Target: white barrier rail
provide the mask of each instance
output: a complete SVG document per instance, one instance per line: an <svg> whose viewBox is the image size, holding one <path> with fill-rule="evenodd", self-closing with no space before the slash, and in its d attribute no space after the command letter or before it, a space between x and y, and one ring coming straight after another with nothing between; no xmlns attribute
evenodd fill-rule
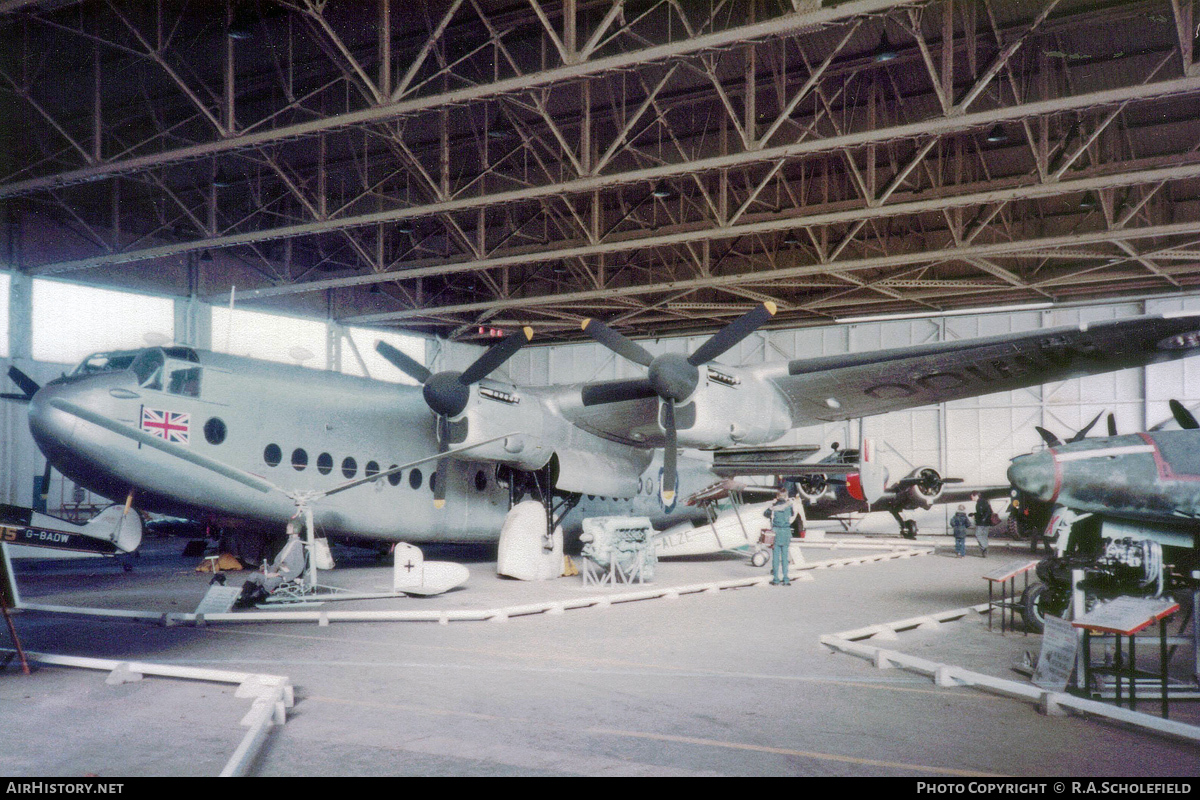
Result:
<svg viewBox="0 0 1200 800"><path fill-rule="evenodd" d="M116 684L140 680L144 675L238 685L235 697L254 699L251 708L241 721L241 725L249 729L220 773L220 777L235 777L244 775L265 742L271 729L286 722L286 709L294 706L294 691L289 679L285 676L159 664L144 662L101 659L31 652L25 652L26 659L43 664L110 672L106 683ZM14 653L15 651L0 649L0 653Z"/></svg>
<svg viewBox="0 0 1200 800"><path fill-rule="evenodd" d="M266 622L314 622L321 626L334 622L373 622L388 621L449 623L455 621L485 621L502 622L512 617L542 614L557 614L573 609L607 607L616 604L652 599L676 599L682 595L710 592L768 584L770 575L670 587L652 587L635 591L483 609L406 611L402 610L340 610L248 611L208 614L98 609L22 602L22 610L139 619L164 625ZM822 569L833 569L925 555L934 552L931 547L911 547L904 550L797 564L792 568L793 577L798 580L813 580L805 572Z"/></svg>
<svg viewBox="0 0 1200 800"><path fill-rule="evenodd" d="M898 632L935 625L987 612L988 603L972 607L948 611L821 636L819 642L830 650L856 656L872 662L879 670L895 667L931 677L936 685L943 687L967 686L992 693L1035 703L1045 715L1063 715L1071 711L1084 715L1102 717L1194 742L1200 742L1200 727L1165 719L1065 693L1048 691L1034 685L991 676L953 665L935 662L889 649L862 643L867 639L895 639Z"/></svg>

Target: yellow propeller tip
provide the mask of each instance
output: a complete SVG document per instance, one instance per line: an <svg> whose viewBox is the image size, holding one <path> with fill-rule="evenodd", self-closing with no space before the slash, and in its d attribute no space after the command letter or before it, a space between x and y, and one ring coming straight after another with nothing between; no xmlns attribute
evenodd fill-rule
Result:
<svg viewBox="0 0 1200 800"><path fill-rule="evenodd" d="M589 317L581 321L581 329L586 331L586 329L592 320Z"/></svg>
<svg viewBox="0 0 1200 800"><path fill-rule="evenodd" d="M434 501L434 505L435 509L442 509L445 505L445 500L439 499Z"/></svg>
<svg viewBox="0 0 1200 800"><path fill-rule="evenodd" d="M532 327L528 326L524 326L522 329L527 341L531 341L534 335L534 331Z"/></svg>
<svg viewBox="0 0 1200 800"><path fill-rule="evenodd" d="M766 301L764 305L770 315L774 316L777 310L777 306L774 302Z"/></svg>
<svg viewBox="0 0 1200 800"><path fill-rule="evenodd" d="M671 491L666 491L662 493L662 498L665 503L668 504L672 503L675 497L675 492Z"/></svg>

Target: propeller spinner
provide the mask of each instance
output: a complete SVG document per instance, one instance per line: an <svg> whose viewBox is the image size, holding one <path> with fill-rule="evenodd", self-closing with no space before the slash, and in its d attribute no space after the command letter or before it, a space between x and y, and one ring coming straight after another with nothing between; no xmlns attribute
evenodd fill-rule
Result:
<svg viewBox="0 0 1200 800"><path fill-rule="evenodd" d="M598 320L588 319L583 321L582 328L591 338L628 360L648 368L647 378L601 384L583 389L582 400L586 406L658 396L662 405L662 425L665 434L663 475L661 489L662 501L669 506L673 502L677 483L677 432L674 405L688 398L699 384L699 367L715 359L736 345L768 321L776 312L776 304L765 302L740 317L716 333L688 357L674 352L653 356L641 346Z"/></svg>
<svg viewBox="0 0 1200 800"><path fill-rule="evenodd" d="M445 453L449 445L449 420L463 413L470 401L470 387L500 367L533 337L533 329L527 326L508 336L487 350L464 371L445 371L434 373L401 351L382 341L377 342L376 351L400 370L422 384L425 402L437 416L437 436L440 453ZM434 480L435 507L443 508L445 500L445 488L448 476L448 459L438 459Z"/></svg>

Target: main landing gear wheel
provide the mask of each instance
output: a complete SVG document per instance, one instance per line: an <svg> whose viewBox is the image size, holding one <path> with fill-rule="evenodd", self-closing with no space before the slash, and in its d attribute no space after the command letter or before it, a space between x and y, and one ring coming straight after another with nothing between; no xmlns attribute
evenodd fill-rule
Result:
<svg viewBox="0 0 1200 800"><path fill-rule="evenodd" d="M1026 630L1036 634L1044 633L1046 615L1062 616L1066 611L1069 604L1069 594L1066 590L1054 589L1042 583L1036 583L1026 588L1022 595L1019 608L1024 618Z"/></svg>
<svg viewBox="0 0 1200 800"><path fill-rule="evenodd" d="M756 567L762 567L766 565L769 560L769 555L764 551L758 551L753 553L750 560L752 565Z"/></svg>
<svg viewBox="0 0 1200 800"><path fill-rule="evenodd" d="M906 539L915 540L918 529L914 520L905 520L900 522L900 532L902 537Z"/></svg>

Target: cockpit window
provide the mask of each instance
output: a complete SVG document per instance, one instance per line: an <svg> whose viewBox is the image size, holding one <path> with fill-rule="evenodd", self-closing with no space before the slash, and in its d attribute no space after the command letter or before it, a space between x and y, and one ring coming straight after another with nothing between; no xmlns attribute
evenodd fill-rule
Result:
<svg viewBox="0 0 1200 800"><path fill-rule="evenodd" d="M198 397L200 393L201 371L200 367L185 366L177 363L172 363L167 366L168 381L167 388L168 393L192 397Z"/></svg>
<svg viewBox="0 0 1200 800"><path fill-rule="evenodd" d="M137 376L139 386L146 389L162 390L162 373L165 360L163 351L156 348L142 351L132 363L131 368Z"/></svg>
<svg viewBox="0 0 1200 800"><path fill-rule="evenodd" d="M71 375L83 375L117 371L128 369L141 351L113 351L92 354L87 357L72 371Z"/></svg>

